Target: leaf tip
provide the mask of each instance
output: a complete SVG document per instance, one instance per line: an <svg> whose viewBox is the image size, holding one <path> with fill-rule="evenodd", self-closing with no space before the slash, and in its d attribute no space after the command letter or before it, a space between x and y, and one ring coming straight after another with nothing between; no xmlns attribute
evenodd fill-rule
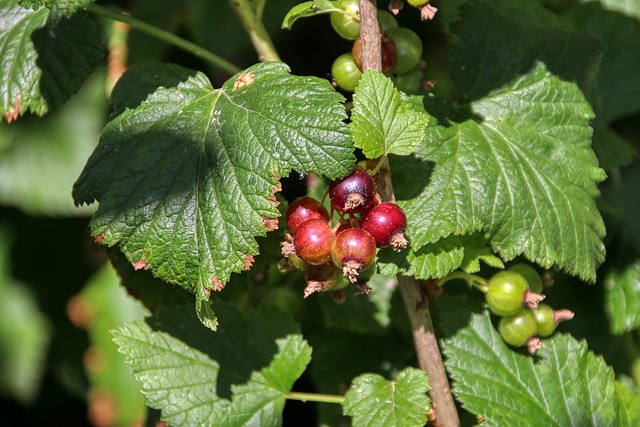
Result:
<svg viewBox="0 0 640 427"><path fill-rule="evenodd" d="M273 231L277 229L278 229L278 218L269 218L263 215L262 217L263 221L263 223L267 231Z"/></svg>
<svg viewBox="0 0 640 427"><path fill-rule="evenodd" d="M149 265L147 261L143 259L141 259L137 261L132 263L134 270L147 269Z"/></svg>
<svg viewBox="0 0 640 427"><path fill-rule="evenodd" d="M20 94L18 94L11 110L3 114L3 117L7 122L9 124L18 119L19 117L21 102L21 98L22 98Z"/></svg>

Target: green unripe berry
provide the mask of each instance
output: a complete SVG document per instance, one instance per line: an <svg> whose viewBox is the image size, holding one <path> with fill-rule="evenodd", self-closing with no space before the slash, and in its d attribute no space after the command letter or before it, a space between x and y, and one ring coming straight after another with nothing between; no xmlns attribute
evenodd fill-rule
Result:
<svg viewBox="0 0 640 427"><path fill-rule="evenodd" d="M353 92L359 83L362 73L355 63L351 53L346 53L339 56L334 62L332 66L332 75L336 85L345 91Z"/></svg>
<svg viewBox="0 0 640 427"><path fill-rule="evenodd" d="M537 294L541 294L543 290L543 285L541 277L537 271L531 265L524 263L518 263L508 268L509 271L513 271L519 273L526 279L529 286L530 291Z"/></svg>
<svg viewBox="0 0 640 427"><path fill-rule="evenodd" d="M509 316L504 317L500 320L498 329L505 342L510 345L517 347L524 345L530 338L536 336L538 332L538 328L536 318L533 312L529 309L523 309L517 313Z"/></svg>
<svg viewBox="0 0 640 427"><path fill-rule="evenodd" d="M558 325L555 318L554 314L554 310L548 305L544 304L540 304L534 312L538 327L538 335L541 337L548 337L554 333Z"/></svg>
<svg viewBox="0 0 640 427"><path fill-rule="evenodd" d="M522 309L524 300L525 293L528 289L528 285L526 279L518 273L509 270L502 271L494 275L490 280L488 286L488 290L485 296L486 301L491 311L496 314L502 316L508 316L516 313Z"/></svg>
<svg viewBox="0 0 640 427"><path fill-rule="evenodd" d="M378 10L377 15L379 24L381 29L381 33L388 33L390 29L396 28L399 26L397 21L393 15L389 12L384 10Z"/></svg>
<svg viewBox="0 0 640 427"><path fill-rule="evenodd" d="M330 18L331 24L335 32L342 38L350 41L355 40L359 37L360 33L359 8L358 0L342 0L338 6L347 13L334 12L330 14Z"/></svg>

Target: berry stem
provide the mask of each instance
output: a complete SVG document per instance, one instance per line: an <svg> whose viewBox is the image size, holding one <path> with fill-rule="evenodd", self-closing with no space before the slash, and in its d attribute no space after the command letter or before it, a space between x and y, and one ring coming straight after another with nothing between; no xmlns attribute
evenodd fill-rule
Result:
<svg viewBox="0 0 640 427"><path fill-rule="evenodd" d="M90 13L128 24L134 29L138 30L182 49L210 63L216 67L233 74L240 72L240 68L217 55L205 49L198 45L157 27L144 22L125 14L116 12L94 3L90 3L85 10Z"/></svg>
<svg viewBox="0 0 640 427"><path fill-rule="evenodd" d="M369 175L375 176L379 171L386 161L387 160L386 155L384 155L380 157L376 165L373 170L369 172L371 174Z"/></svg>
<svg viewBox="0 0 640 427"><path fill-rule="evenodd" d="M232 6L239 17L247 32L258 55L259 61L280 61L280 58L261 20L251 4L248 0L231 0Z"/></svg>
<svg viewBox="0 0 640 427"><path fill-rule="evenodd" d="M489 288L487 279L473 274L466 273L462 271L454 271L440 281L441 286L445 283L451 280L458 279L463 280L467 282L469 286L473 286L485 294Z"/></svg>

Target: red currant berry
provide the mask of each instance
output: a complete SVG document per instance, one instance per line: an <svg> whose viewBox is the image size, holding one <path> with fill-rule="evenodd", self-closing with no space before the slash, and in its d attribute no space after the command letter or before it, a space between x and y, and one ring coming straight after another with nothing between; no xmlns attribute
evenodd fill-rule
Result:
<svg viewBox="0 0 640 427"><path fill-rule="evenodd" d="M488 290L485 296L488 305L491 311L500 316L507 316L512 315L520 311L523 307L526 292L528 291L528 285L526 279L518 273L511 271L501 271L493 276L490 280L488 286Z"/></svg>
<svg viewBox="0 0 640 427"><path fill-rule="evenodd" d="M518 347L524 345L528 340L536 335L538 331L537 321L533 312L529 309L523 309L515 314L501 318L498 328L501 335L507 344Z"/></svg>
<svg viewBox="0 0 640 427"><path fill-rule="evenodd" d="M395 203L385 202L373 207L365 216L362 222L362 228L369 232L375 238L377 247L382 248L390 245L397 251L404 249L407 245L407 241L404 236L404 232L407 224L406 216L403 210Z"/></svg>
<svg viewBox="0 0 640 427"><path fill-rule="evenodd" d="M334 181L330 184L329 191L329 196L331 201L331 205L340 212L351 213L355 213L367 211L373 206L375 198L375 184L372 177L366 171L358 169L343 179Z"/></svg>
<svg viewBox="0 0 640 427"><path fill-rule="evenodd" d="M381 43L381 70L384 74L388 74L396 66L397 60L395 41L386 34L382 34ZM352 48L352 56L357 67L362 71L362 53L361 40L359 37L355 42Z"/></svg>
<svg viewBox="0 0 640 427"><path fill-rule="evenodd" d="M508 268L509 271L513 271L518 273L522 275L527 281L530 291L537 294L541 293L543 289L543 286L541 277L535 269L531 265L524 263L518 263Z"/></svg>
<svg viewBox="0 0 640 427"><path fill-rule="evenodd" d="M349 228L339 233L334 240L331 250L331 258L336 266L342 268L344 276L348 278L353 283L357 282L358 275L360 271L370 266L374 261L376 252L375 239L365 230L357 228Z"/></svg>
<svg viewBox="0 0 640 427"><path fill-rule="evenodd" d="M335 235L333 230L327 221L319 219L312 219L303 223L298 229L293 238L293 242L297 254L306 262L313 265L318 265L327 263L331 258L331 248L335 239Z"/></svg>
<svg viewBox="0 0 640 427"><path fill-rule="evenodd" d="M326 209L319 201L307 196L303 196L297 198L292 201L286 213L286 221L290 231L295 234L301 224L311 219L323 219L329 223L329 215Z"/></svg>

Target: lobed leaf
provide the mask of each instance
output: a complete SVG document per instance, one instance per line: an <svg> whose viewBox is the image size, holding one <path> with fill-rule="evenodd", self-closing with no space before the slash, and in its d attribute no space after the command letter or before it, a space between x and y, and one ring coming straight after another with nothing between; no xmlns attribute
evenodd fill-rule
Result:
<svg viewBox="0 0 640 427"><path fill-rule="evenodd" d="M54 107L66 102L80 87L85 79L101 62L104 56L101 30L95 18L81 12L76 13L69 17L54 15L51 10L43 6L36 10L26 9L20 6L16 1L12 0L3 3L0 8L0 112L9 123L28 111L42 116Z"/></svg>
<svg viewBox="0 0 640 427"><path fill-rule="evenodd" d="M424 426L427 420L427 414L430 408L430 401L426 393L430 387L428 378L424 372L415 368L406 368L398 374L394 381L388 381L383 377L377 374L364 374L354 378L352 385L346 394L343 409L344 414L353 417L353 424L357 426L393 426L397 427L404 426Z"/></svg>
<svg viewBox="0 0 640 427"><path fill-rule="evenodd" d="M267 425L277 425L277 420L281 415L283 395L304 369L311 350L296 332L297 328L289 317L271 307L263 307L246 314L227 303L217 301L212 306L221 319L218 332L214 333L201 324L189 306L182 306L172 311L167 310L142 322L126 325L113 332L114 340L132 368L133 374L142 385L143 392L150 407L162 410L162 416L171 426L210 425L239 425L234 422L243 417L256 417Z"/></svg>
<svg viewBox="0 0 640 427"><path fill-rule="evenodd" d="M370 70L364 73L353 97L354 108L351 117L352 121L350 125L352 137L355 146L362 149L364 154L368 158L375 158L389 154L407 155L413 153L423 139L429 119L428 115L415 110L413 106L403 99L391 79L378 72Z"/></svg>
<svg viewBox="0 0 640 427"><path fill-rule="evenodd" d="M483 418L486 425L551 426L594 426L617 425L614 371L599 357L588 351L586 343L577 341L568 335L558 334L544 341L545 345L538 353L536 358L515 351L506 345L492 323L489 313L485 310L483 314L471 314L469 324L443 342L443 351L446 357L445 365L453 380L453 392L467 410ZM440 310L444 317L443 323L447 322L448 310Z"/></svg>
<svg viewBox="0 0 640 427"><path fill-rule="evenodd" d="M640 307L640 260L636 260L635 262L619 270L613 270L607 274L605 279L606 299L606 303L605 307L610 320L611 331L615 334L619 334L640 328L640 312L637 307Z"/></svg>
<svg viewBox="0 0 640 427"><path fill-rule="evenodd" d="M100 201L100 205L91 222L92 235L108 246L117 245L138 268L151 268L159 278L177 283L204 299L210 289L220 290L232 273L248 269L259 248L255 238L275 228L279 214L273 193L279 190L279 177L287 175L293 169L304 173L313 172L333 178L341 177L350 170L355 160L347 133L342 96L335 92L327 81L318 78L291 76L285 63L260 63L231 78L219 89L213 89L205 75L187 70L178 73L175 66L157 68L156 75L169 74L176 87L160 87L145 98L138 92L134 104L118 101L119 114L106 126L99 144L74 187L73 196L78 204ZM142 67L138 76L134 66L127 84L137 81L143 82L151 70Z"/></svg>

